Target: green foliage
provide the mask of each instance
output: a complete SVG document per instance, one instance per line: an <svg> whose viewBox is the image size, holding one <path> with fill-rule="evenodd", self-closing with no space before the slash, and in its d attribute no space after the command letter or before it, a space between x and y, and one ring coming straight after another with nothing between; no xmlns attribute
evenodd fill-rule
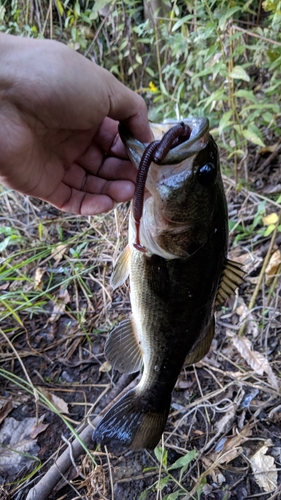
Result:
<svg viewBox="0 0 281 500"><path fill-rule="evenodd" d="M252 218L251 222L246 224L243 221L240 223L235 222L237 221L229 220L229 230L235 235L234 242L234 246L240 241L250 240L251 238L255 237L255 242L259 241L262 238L268 237L275 229L276 225L278 221L278 217L277 213L273 213L269 214L267 218L272 218L272 223L270 220L266 221L265 213L266 209L266 199L258 204L256 212ZM277 232L281 232L281 224L277 228ZM276 203L280 203L280 196L279 198Z"/></svg>
<svg viewBox="0 0 281 500"><path fill-rule="evenodd" d="M280 125L280 101L281 67L280 4L279 0L267 0L262 3L262 16L256 13L260 11L260 3L255 0L246 3L241 0L210 1L196 2L196 10L192 2L174 0L163 18L154 18L153 22L145 19L142 0L112 0L81 1L75 0L55 0L52 11L48 10L49 2L42 2L42 11L45 7L45 19L32 18L30 23L29 1L15 0L9 2L1 0L0 5L1 29L10 33L57 38L92 58L117 76L123 82L144 95L149 105L150 118L156 122L166 118L192 115L209 117L213 134L237 169L238 162L246 156L249 145L264 146L265 140L264 133L278 136L281 132ZM254 21L254 27L245 23L250 16ZM267 74L266 82L262 82L263 74Z"/></svg>
<svg viewBox="0 0 281 500"><path fill-rule="evenodd" d="M9 246L14 245L20 243L23 239L20 234L17 230L11 227L7 226L0 226L0 252L2 252Z"/></svg>
<svg viewBox="0 0 281 500"><path fill-rule="evenodd" d="M164 496L163 495L163 500L175 500L188 494L188 490L182 484L184 475L190 465L197 457L197 451L193 450L189 451L170 465L168 465L168 451L163 447L156 447L154 450L155 456L160 466L148 469L151 470L159 470L159 478L157 482L148 489L142 492L138 500L144 500L146 499L150 489L156 489L162 492L169 483L174 485L177 490ZM174 470L177 473L174 475Z"/></svg>

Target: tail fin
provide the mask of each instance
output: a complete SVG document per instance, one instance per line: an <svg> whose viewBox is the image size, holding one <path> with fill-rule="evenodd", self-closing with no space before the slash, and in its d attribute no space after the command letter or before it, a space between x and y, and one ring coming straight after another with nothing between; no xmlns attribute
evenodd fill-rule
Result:
<svg viewBox="0 0 281 500"><path fill-rule="evenodd" d="M169 411L170 401L168 401L168 407L161 414L150 410L148 412L142 403L141 398L137 393L136 389L132 389L119 400L105 415L97 427L93 435L93 440L97 443L109 445L110 449L118 453L129 447L134 450L137 450L145 448L152 449L157 445L165 427Z"/></svg>

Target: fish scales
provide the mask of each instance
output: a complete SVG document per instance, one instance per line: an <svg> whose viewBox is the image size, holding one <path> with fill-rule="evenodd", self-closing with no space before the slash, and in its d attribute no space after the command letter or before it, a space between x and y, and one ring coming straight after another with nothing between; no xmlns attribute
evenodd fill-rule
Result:
<svg viewBox="0 0 281 500"><path fill-rule="evenodd" d="M129 227L129 245L117 260L112 279L113 285L118 286L130 275L130 293L133 316L123 322L112 331L107 342L105 352L113 367L122 372L133 372L143 368L142 376L138 385L119 400L108 412L97 426L93 438L98 443L107 444L117 452L128 446L132 449L155 448L165 427L169 411L172 391L183 365L197 362L208 352L214 333L214 314L216 302L224 300L228 295L222 289L225 283L232 293L242 280L244 273L237 264L227 261L228 226L227 207L220 170L217 146L208 131L208 121L203 119L186 120L192 131L190 138L170 151L160 166L153 163L148 173L144 206L140 227L141 244L148 250L142 253L133 246L136 236L136 226L131 212ZM138 166L145 146L130 138L121 130L121 134L132 160Z"/></svg>

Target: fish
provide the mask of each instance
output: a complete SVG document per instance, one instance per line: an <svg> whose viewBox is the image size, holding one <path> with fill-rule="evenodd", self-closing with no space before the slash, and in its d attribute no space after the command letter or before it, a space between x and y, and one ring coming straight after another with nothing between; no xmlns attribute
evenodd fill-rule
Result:
<svg viewBox="0 0 281 500"><path fill-rule="evenodd" d="M214 315L216 307L232 295L243 280L244 273L240 265L227 259L228 243L228 216L226 199L221 175L218 148L209 131L209 122L207 118L186 118L180 122L189 130L182 141L169 139L169 146L163 158L162 146L170 129L178 127L179 121L150 125L155 137L159 141L150 154L141 209L137 219L132 208L130 215L128 244L117 259L111 278L111 284L114 289L121 286L129 276L132 314L113 329L106 342L105 355L112 367L122 373L142 372L139 383L118 400L108 411L97 425L93 435L93 442L108 446L113 451L152 449L157 445L165 428L170 408L172 392L182 367L196 363L208 353L214 335L215 325ZM133 164L140 169L149 145L140 142L131 136L125 128L119 125L119 133Z"/></svg>

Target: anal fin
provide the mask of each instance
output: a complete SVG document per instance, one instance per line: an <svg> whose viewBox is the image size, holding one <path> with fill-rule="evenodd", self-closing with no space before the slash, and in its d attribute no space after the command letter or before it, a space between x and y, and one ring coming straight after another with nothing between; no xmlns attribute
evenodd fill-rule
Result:
<svg viewBox="0 0 281 500"><path fill-rule="evenodd" d="M112 367L122 373L134 373L140 370L142 366L142 359L143 355L140 343L138 339L137 332L133 316L122 321L113 329L108 338L105 347L105 355L109 362L111 363Z"/></svg>
<svg viewBox="0 0 281 500"><path fill-rule="evenodd" d="M215 305L217 306L221 304L228 298L235 293L237 288L244 280L246 274L239 263L227 259L225 266L223 270L220 282L217 293Z"/></svg>

